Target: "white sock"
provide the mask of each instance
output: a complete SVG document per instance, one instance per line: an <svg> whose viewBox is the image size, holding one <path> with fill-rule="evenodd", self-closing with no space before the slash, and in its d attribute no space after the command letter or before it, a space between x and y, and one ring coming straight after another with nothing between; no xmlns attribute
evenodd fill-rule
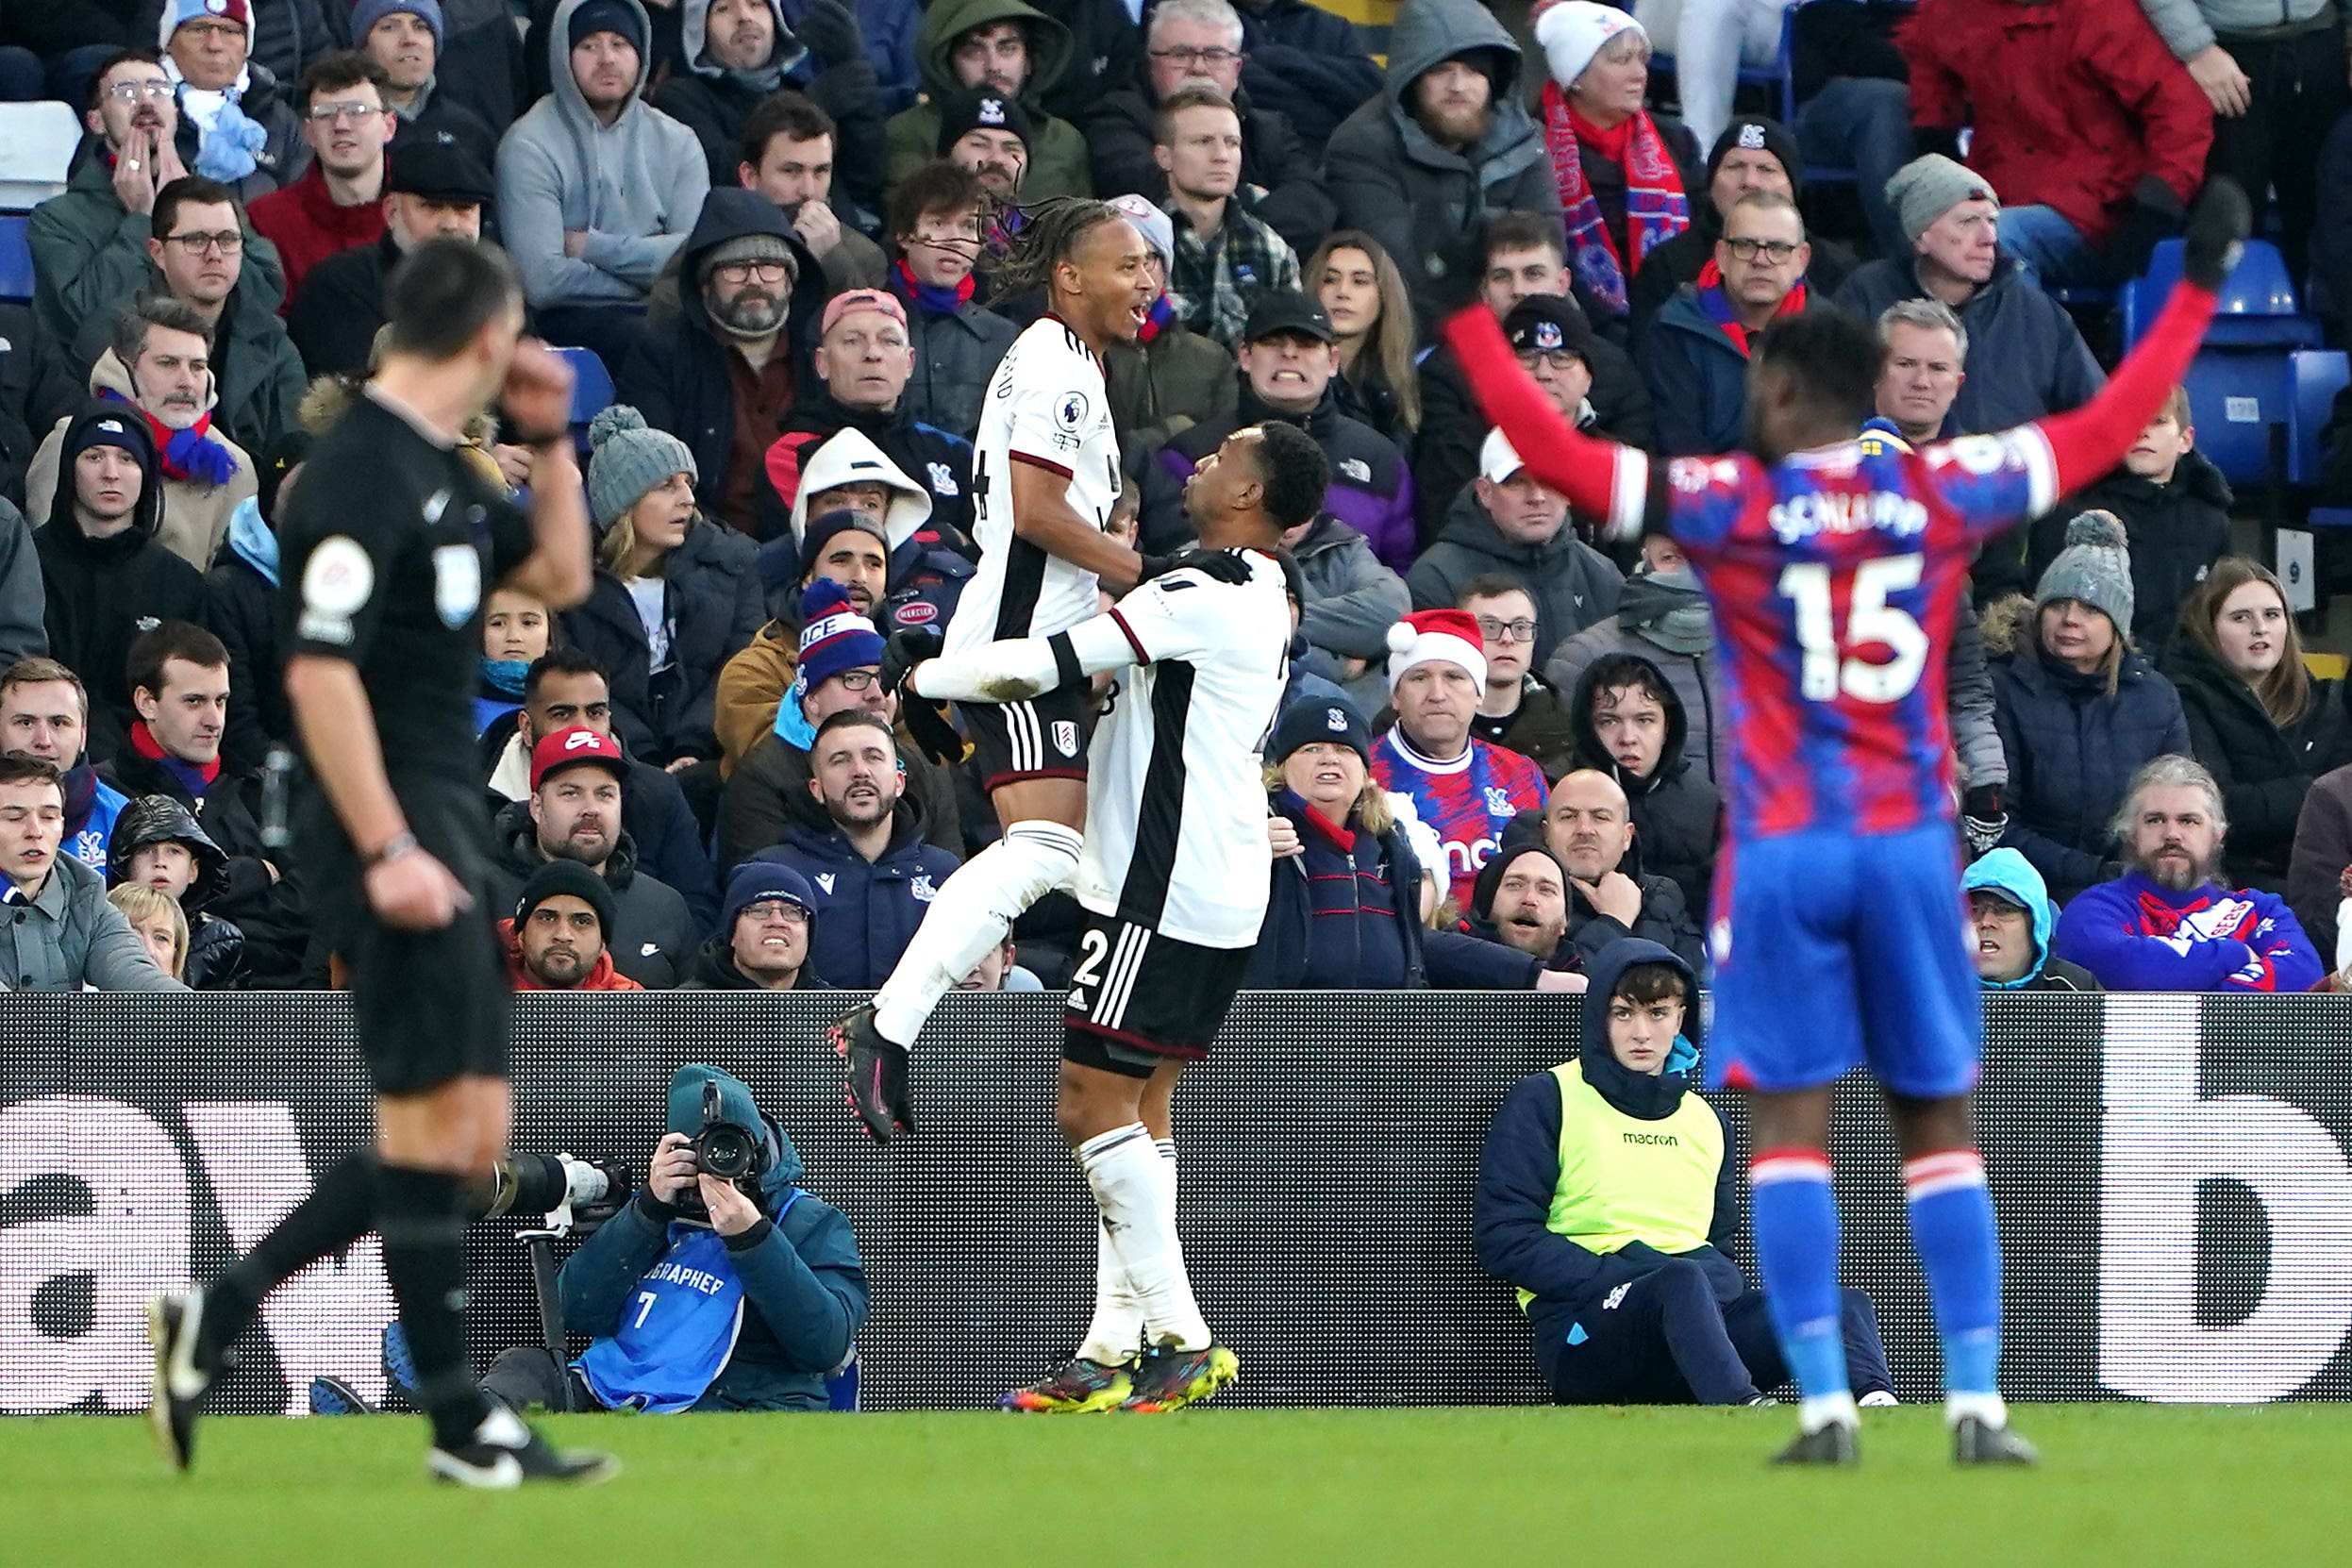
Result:
<svg viewBox="0 0 2352 1568"><path fill-rule="evenodd" d="M2006 1426L2006 1407L2004 1399L1996 1393L1947 1393L1944 1414L1947 1427L1956 1427L1960 1420L1972 1416L1995 1428Z"/></svg>
<svg viewBox="0 0 2352 1568"><path fill-rule="evenodd" d="M1092 1320L1076 1355L1107 1366L1122 1363L1136 1353L1143 1332L1143 1313L1098 1214L1096 1293ZM1172 1139L1156 1141L1155 1146L1164 1165L1165 1205L1173 1224L1176 1148Z"/></svg>
<svg viewBox="0 0 2352 1568"><path fill-rule="evenodd" d="M1174 1223L1167 1167L1140 1122L1106 1132L1079 1146L1077 1153L1113 1247L1138 1302L1148 1336L1155 1343L1188 1350L1206 1348L1211 1338L1192 1290Z"/></svg>
<svg viewBox="0 0 2352 1568"><path fill-rule="evenodd" d="M1831 1425L1859 1428L1860 1419L1858 1408L1850 1391L1842 1391L1835 1393L1802 1398L1798 1406L1801 1430L1809 1434Z"/></svg>
<svg viewBox="0 0 2352 1568"><path fill-rule="evenodd" d="M1013 921L1049 892L1074 885L1083 841L1077 831L1056 822L1032 820L1010 824L1002 839L968 861L937 889L932 904L894 969L875 996L876 1026L886 1039L911 1046L942 995L1005 941Z"/></svg>

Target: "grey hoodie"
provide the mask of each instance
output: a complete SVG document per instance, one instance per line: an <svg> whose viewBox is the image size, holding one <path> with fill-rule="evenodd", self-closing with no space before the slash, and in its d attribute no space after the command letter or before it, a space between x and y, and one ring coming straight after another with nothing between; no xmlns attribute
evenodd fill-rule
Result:
<svg viewBox="0 0 2352 1568"><path fill-rule="evenodd" d="M609 126L597 121L572 75L567 42L571 17L584 0L562 0L547 28L551 91L520 118L499 142L496 175L499 218L508 249L521 272L527 299L532 306L642 302L694 225L709 188L708 160L693 132L634 94ZM580 231L589 235L581 257L565 255L564 235ZM644 12L638 0L624 0L644 25ZM650 61L641 54L639 93Z"/></svg>
<svg viewBox="0 0 2352 1568"><path fill-rule="evenodd" d="M1578 539L1566 522L1545 544L1523 544L1508 541L1479 501L1475 486L1465 488L1449 510L1443 529L1407 575L1406 582L1415 609L1454 607L1463 588L1476 577L1496 573L1524 582L1536 605L1538 631L1530 667L1541 668L1560 642L1617 613L1624 577L1612 562Z"/></svg>
<svg viewBox="0 0 2352 1568"><path fill-rule="evenodd" d="M2337 9L2334 0L2140 0L2140 5L2174 56L2185 62L2215 44L2218 33L2238 36L2261 34L2330 18Z"/></svg>

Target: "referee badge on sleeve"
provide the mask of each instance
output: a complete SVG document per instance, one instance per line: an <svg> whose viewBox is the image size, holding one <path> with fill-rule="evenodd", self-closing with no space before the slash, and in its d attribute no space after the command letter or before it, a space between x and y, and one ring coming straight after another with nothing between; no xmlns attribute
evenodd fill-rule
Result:
<svg viewBox="0 0 2352 1568"><path fill-rule="evenodd" d="M321 542L311 553L301 579L302 611L297 624L297 635L314 642L343 645L355 641L354 619L366 605L374 591L374 566L365 549L348 536L337 535Z"/></svg>
<svg viewBox="0 0 2352 1568"><path fill-rule="evenodd" d="M479 554L471 543L440 546L432 552L436 610L444 625L454 630L464 626L473 617L481 597L481 574Z"/></svg>

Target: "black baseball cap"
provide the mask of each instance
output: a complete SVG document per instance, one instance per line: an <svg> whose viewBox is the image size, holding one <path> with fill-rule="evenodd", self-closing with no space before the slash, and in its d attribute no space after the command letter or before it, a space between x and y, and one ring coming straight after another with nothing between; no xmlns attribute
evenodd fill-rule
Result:
<svg viewBox="0 0 2352 1568"><path fill-rule="evenodd" d="M1309 336L1327 344L1336 342L1337 335L1325 309L1313 298L1301 292L1290 290L1270 290L1260 292L1248 312L1243 336L1245 343L1286 333Z"/></svg>
<svg viewBox="0 0 2352 1568"><path fill-rule="evenodd" d="M1504 332L1515 353L1568 351L1589 361L1594 335L1581 309L1568 296L1537 295L1523 300L1504 317Z"/></svg>
<svg viewBox="0 0 2352 1568"><path fill-rule="evenodd" d="M439 136L421 136L393 144L389 158L384 191L447 204L469 203L487 207L493 199L494 190L490 173L473 154L456 141Z"/></svg>

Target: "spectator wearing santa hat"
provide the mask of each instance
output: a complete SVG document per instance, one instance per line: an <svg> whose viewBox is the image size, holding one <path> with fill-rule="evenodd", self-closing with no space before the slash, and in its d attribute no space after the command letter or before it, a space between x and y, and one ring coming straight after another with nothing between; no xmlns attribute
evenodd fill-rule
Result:
<svg viewBox="0 0 2352 1568"><path fill-rule="evenodd" d="M1477 739L1471 730L1486 686L1486 663L1479 624L1468 611L1447 608L1415 612L1390 628L1389 677L1396 722L1372 748L1372 774L1382 789L1409 795L1421 821L1435 829L1446 852L1449 879L1466 884L1493 853L1514 814L1546 800L1546 782L1539 766L1524 756Z"/></svg>

